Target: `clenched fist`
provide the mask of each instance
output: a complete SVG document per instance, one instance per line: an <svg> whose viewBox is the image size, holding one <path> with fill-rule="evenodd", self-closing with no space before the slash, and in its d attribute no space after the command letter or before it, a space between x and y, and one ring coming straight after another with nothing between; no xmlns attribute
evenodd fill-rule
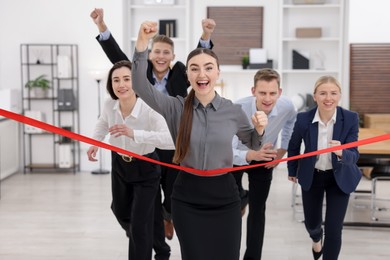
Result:
<svg viewBox="0 0 390 260"><path fill-rule="evenodd" d="M203 31L202 38L204 40L209 40L216 26L215 20L207 18L209 19L203 19L202 22L202 27Z"/></svg>
<svg viewBox="0 0 390 260"><path fill-rule="evenodd" d="M252 117L252 122L254 126L260 135L262 135L264 132L264 130L268 123L268 118L266 114L262 111L256 111L254 115Z"/></svg>

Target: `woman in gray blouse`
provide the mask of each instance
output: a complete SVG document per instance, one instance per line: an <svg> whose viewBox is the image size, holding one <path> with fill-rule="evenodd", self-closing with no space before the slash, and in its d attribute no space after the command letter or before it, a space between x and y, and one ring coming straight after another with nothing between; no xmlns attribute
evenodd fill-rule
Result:
<svg viewBox="0 0 390 260"><path fill-rule="evenodd" d="M148 41L157 33L157 22L145 22L141 25L134 54L132 76L134 90L145 102L165 118L176 147L174 162L186 167L203 170L207 170L232 167L233 162L232 143L233 136L237 135L242 143L253 149L259 149L264 129L268 121L266 115L262 112L257 112L252 118L253 128L239 105L235 105L229 100L222 98L215 92L214 87L219 75L219 65L217 56L210 50L202 48L196 49L190 53L187 59L187 73L192 89L187 98L166 96L161 93L150 84L146 76L147 70ZM181 171L175 182L172 198L172 217L181 248L182 259L206 260L210 259L239 260L241 234L241 224L240 199L234 177L228 172L212 177L200 176L190 172Z"/></svg>

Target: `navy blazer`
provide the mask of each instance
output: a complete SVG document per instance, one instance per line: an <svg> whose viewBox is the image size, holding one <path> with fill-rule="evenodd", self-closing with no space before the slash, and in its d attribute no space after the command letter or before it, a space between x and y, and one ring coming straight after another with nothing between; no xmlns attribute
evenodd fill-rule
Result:
<svg viewBox="0 0 390 260"><path fill-rule="evenodd" d="M187 77L185 65L181 62L177 61L173 67L172 67L167 80L166 88L169 95L174 97L178 95L183 97L187 97L187 90L190 85ZM120 48L112 34L111 33L109 39L103 41L99 41L99 35L96 38L109 59L113 64L119 61L124 60L131 61L126 55ZM154 80L152 71L153 65L149 60L149 64L147 74L148 79L154 86ZM201 47L200 43L199 41L197 47ZM213 44L211 40L211 48L213 48Z"/></svg>
<svg viewBox="0 0 390 260"><path fill-rule="evenodd" d="M312 123L317 107L305 112L298 113L293 132L289 143L288 152L288 157L299 155L303 140L305 148L304 153L317 151L318 131L318 122ZM356 164L359 157L357 147L343 149L341 160L332 152L332 163L335 179L338 186L344 193L349 194L355 190L362 176L362 174ZM343 144L357 141L358 137L359 125L358 114L337 106L337 115L333 133L333 140L338 140ZM316 160L316 156L311 156L297 160L288 161L288 173L290 177L296 177L303 190L308 191L312 184L314 171Z"/></svg>

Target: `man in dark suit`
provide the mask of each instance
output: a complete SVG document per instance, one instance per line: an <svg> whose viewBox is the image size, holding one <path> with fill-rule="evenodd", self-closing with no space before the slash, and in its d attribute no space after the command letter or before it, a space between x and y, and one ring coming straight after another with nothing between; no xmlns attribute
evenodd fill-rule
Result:
<svg viewBox="0 0 390 260"><path fill-rule="evenodd" d="M170 38L164 35L159 35L153 39L152 45L149 56L149 65L147 75L150 82L160 91L170 96L187 96L189 84L186 73L185 65L178 60L173 67L170 66L175 57L174 50L174 43ZM169 259L170 253L170 247L165 241L165 237L172 239L174 231L173 224L171 218L171 196L173 185L179 170L162 166L161 188L164 194L164 200L161 204L161 191L157 194L156 201L154 228L154 238L153 247L155 251L157 260L164 259ZM103 9L94 9L91 13L91 17L99 29L100 34L96 38L111 62L115 63L121 60L129 60L126 54L122 51L105 24L103 17ZM203 19L202 24L203 32L197 47L212 48L213 44L210 39L216 25L214 20L210 19ZM164 150L156 149L161 162L172 163L174 150Z"/></svg>

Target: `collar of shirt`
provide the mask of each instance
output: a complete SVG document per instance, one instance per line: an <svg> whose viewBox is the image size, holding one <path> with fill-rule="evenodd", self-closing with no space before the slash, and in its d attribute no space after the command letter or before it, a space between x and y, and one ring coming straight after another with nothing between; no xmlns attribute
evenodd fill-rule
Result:
<svg viewBox="0 0 390 260"><path fill-rule="evenodd" d="M219 110L218 109L222 101L222 99L219 95L219 94L215 92L215 94L216 94L214 98L210 103L209 105L215 110ZM193 108L195 109L202 105L199 100L195 97L194 101L194 105Z"/></svg>
<svg viewBox="0 0 390 260"><path fill-rule="evenodd" d="M166 95L168 95L168 92L166 88L167 82L170 71L169 69L160 82L157 78L153 72L154 86L155 88Z"/></svg>
<svg viewBox="0 0 390 260"><path fill-rule="evenodd" d="M166 83L168 79L170 71L170 68L164 76L163 76L162 80L159 81L156 76L154 72L151 74L153 74L153 78L155 83L163 84L164 82Z"/></svg>
<svg viewBox="0 0 390 260"><path fill-rule="evenodd" d="M312 121L312 123L314 123L318 122L324 125L326 124L320 119L318 107L315 114L315 115ZM335 124L336 120L337 113L337 109L336 109L330 121L331 123Z"/></svg>
<svg viewBox="0 0 390 260"><path fill-rule="evenodd" d="M133 108L132 111L129 116L131 116L135 118L138 118L141 111L141 103L139 98L137 98L136 101L136 103ZM114 107L113 105L113 110L119 111L117 112L120 114L121 114L119 100L116 100Z"/></svg>

